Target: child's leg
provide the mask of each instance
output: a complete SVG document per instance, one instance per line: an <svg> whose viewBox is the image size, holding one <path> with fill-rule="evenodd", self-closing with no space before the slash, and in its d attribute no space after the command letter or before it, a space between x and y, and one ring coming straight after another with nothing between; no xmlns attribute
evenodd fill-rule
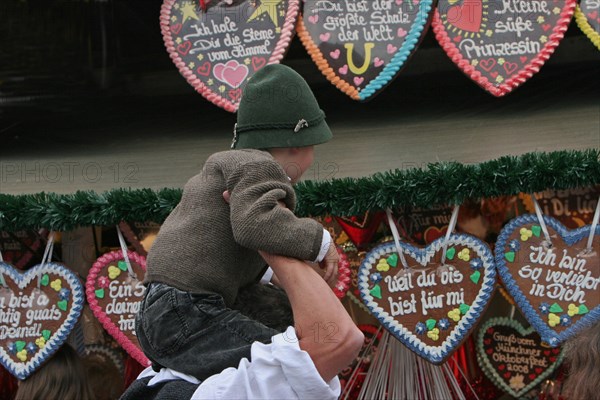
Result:
<svg viewBox="0 0 600 400"><path fill-rule="evenodd" d="M220 294L190 294L162 284L151 284L136 319L136 329L139 342L149 359L158 364L195 377L201 380L220 372L227 367L236 367L242 358L250 358L250 349L254 340L269 344L272 336L279 333L243 315L238 311L227 309Z"/></svg>

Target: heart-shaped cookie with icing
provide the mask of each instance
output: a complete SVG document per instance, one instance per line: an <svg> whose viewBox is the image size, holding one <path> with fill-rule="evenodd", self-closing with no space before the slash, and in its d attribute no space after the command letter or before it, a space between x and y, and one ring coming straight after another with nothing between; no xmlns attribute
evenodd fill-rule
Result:
<svg viewBox="0 0 600 400"><path fill-rule="evenodd" d="M188 0L164 0L161 10L160 22L161 30L166 48L171 58L182 75L193 88L208 100L230 112L236 112L246 83L258 70L268 64L279 63L286 52L293 35L299 9L299 0L258 0L206 1L207 9L203 11L198 1Z"/></svg>
<svg viewBox="0 0 600 400"><path fill-rule="evenodd" d="M536 74L552 54L563 38L572 18L577 2L576 0L506 0L502 1L484 0L439 0L432 24L436 38L452 61L470 78L491 94L498 97L506 95Z"/></svg>
<svg viewBox="0 0 600 400"><path fill-rule="evenodd" d="M551 241L547 242L541 225L536 215L527 214L510 221L502 230L497 240L495 254L497 269L506 289L510 294L529 322L541 336L542 340L553 346L557 346L584 328L600 320L600 226L596 227L591 252L587 250L587 242L590 235L591 225L573 230L568 230L554 218L543 216Z"/></svg>
<svg viewBox="0 0 600 400"><path fill-rule="evenodd" d="M517 398L520 398L545 380L561 363L563 359L563 351L559 348L550 348L541 341L539 334L532 328L524 328L519 322L506 318L492 318L481 326L477 340L477 347L478 363L490 380L502 390Z"/></svg>
<svg viewBox="0 0 600 400"><path fill-rule="evenodd" d="M440 364L449 357L469 334L486 308L494 290L496 273L491 251L485 243L470 235L452 234L447 242L442 237L423 249L401 242L400 246L409 268L404 268L400 260L395 243L391 242L377 246L367 254L359 270L358 284L362 300L370 311L390 333L418 355L435 364Z"/></svg>
<svg viewBox="0 0 600 400"><path fill-rule="evenodd" d="M317 66L330 82L353 99L363 101L373 97L392 81L416 49L427 30L433 11L433 0L421 0L417 2L410 0L375 0L371 1L357 0L334 1L318 0L305 0L302 14L298 23L298 35Z"/></svg>
<svg viewBox="0 0 600 400"><path fill-rule="evenodd" d="M12 374L19 379L26 379L57 351L67 338L78 319L84 303L84 295L83 286L75 274L62 265L55 263L35 266L22 274L8 264L0 261L0 269L4 282L0 287L0 362Z"/></svg>
<svg viewBox="0 0 600 400"><path fill-rule="evenodd" d="M135 318L145 293L145 288L142 283L144 279L146 268L146 259L135 252L127 252L133 274L130 274L127 264L121 251L113 251L102 256L95 262L89 272L86 283L86 294L91 310L106 330L136 361L145 366L151 365L141 349L135 331Z"/></svg>

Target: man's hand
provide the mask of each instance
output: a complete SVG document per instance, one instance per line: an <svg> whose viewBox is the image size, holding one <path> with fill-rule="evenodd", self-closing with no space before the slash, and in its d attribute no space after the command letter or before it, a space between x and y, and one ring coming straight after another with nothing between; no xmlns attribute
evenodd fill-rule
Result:
<svg viewBox="0 0 600 400"><path fill-rule="evenodd" d="M321 268L325 270L325 275L324 273L323 279L328 283L330 287L334 287L338 280L338 266L340 258L336 248L335 244L332 239L329 248L323 260L319 264Z"/></svg>

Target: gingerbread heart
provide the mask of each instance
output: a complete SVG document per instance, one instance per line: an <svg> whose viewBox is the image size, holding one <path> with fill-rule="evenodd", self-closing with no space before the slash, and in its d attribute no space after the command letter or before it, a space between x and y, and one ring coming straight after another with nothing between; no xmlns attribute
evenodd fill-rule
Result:
<svg viewBox="0 0 600 400"><path fill-rule="evenodd" d="M552 346L556 346L573 336L583 328L600 320L600 225L596 228L593 244L593 252L587 253L586 248L591 227L587 226L573 230L568 230L554 218L543 216L552 240L551 248L546 242L536 215L528 214L515 218L503 228L497 240L495 257L498 270L505 287L530 324L534 327L544 341Z"/></svg>
<svg viewBox="0 0 600 400"><path fill-rule="evenodd" d="M35 266L22 274L6 263L0 261L0 271L6 284L0 286L0 362L12 374L19 379L24 380L30 375L58 350L67 338L78 319L84 303L84 294L83 287L76 275L62 265L54 263ZM61 288L57 291L48 284L43 284L42 277L48 277L44 281L61 282Z"/></svg>
<svg viewBox="0 0 600 400"><path fill-rule="evenodd" d="M435 364L439 364L449 357L469 334L487 306L494 289L496 274L491 251L485 243L472 236L464 235L451 235L447 243L443 237L425 248L417 248L408 244L400 243L402 251L410 268L406 269L400 263L394 268L387 259L396 253L396 245L392 242L379 245L367 254L359 270L358 284L362 300L370 311L388 331L415 353ZM447 247L445 260L441 259L445 243ZM376 268L385 262L390 268ZM478 274L478 279L472 279Z"/></svg>
<svg viewBox="0 0 600 400"><path fill-rule="evenodd" d="M280 63L290 43L299 10L299 0L271 0L220 2L209 3L205 12L201 9L198 1L186 0L164 0L161 10L160 22L162 35L168 52L171 58L188 83L205 98L228 111L233 112L237 110L246 83L259 69L268 64Z"/></svg>
<svg viewBox="0 0 600 400"><path fill-rule="evenodd" d="M145 288L142 283L145 275L146 267L146 258L134 252L129 252L128 255L134 276L130 274L121 251L113 251L102 256L95 262L89 272L86 283L86 294L91 310L106 330L123 348L129 354L142 365L147 366L151 364L141 349L135 333L135 317L138 311L145 292Z"/></svg>
<svg viewBox="0 0 600 400"><path fill-rule="evenodd" d="M432 24L438 41L455 64L468 76L486 90L498 98L509 93L537 73L552 54L563 38L574 12L577 0L554 1L548 0L524 1L458 0L439 0Z"/></svg>
<svg viewBox="0 0 600 400"><path fill-rule="evenodd" d="M541 341L540 337L533 328L524 328L519 322L506 318L492 318L483 324L478 334L477 345L478 363L490 380L495 383L497 387L515 397L520 398L542 382L560 365L563 359L563 351L559 348L550 349Z"/></svg>
<svg viewBox="0 0 600 400"><path fill-rule="evenodd" d="M575 17L578 25L580 28L598 49L600 50L600 2L597 0L581 0L580 4L578 5L575 13Z"/></svg>
<svg viewBox="0 0 600 400"><path fill-rule="evenodd" d="M565 190L554 190L550 189L537 194L536 198L544 215L548 215L557 219L569 229L575 229L591 223L593 218L597 202L600 195L600 186L585 187ZM518 197L517 205L519 214L526 213L534 213L535 209L530 194L520 193Z"/></svg>
<svg viewBox="0 0 600 400"><path fill-rule="evenodd" d="M416 49L427 30L433 10L433 0L407 1L380 0L368 1L357 0L335 1L308 0L304 2L303 15L299 20L297 30L302 42L318 67L331 83L355 100L364 101L374 96L392 81Z"/></svg>

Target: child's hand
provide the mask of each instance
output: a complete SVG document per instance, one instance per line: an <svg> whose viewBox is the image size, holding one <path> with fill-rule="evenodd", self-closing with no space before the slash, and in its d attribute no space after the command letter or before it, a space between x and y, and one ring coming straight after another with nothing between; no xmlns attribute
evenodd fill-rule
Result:
<svg viewBox="0 0 600 400"><path fill-rule="evenodd" d="M337 282L338 278L338 273L339 255L336 247L334 242L332 241L328 250L323 260L319 264L321 268L325 270L325 274L322 278L333 288Z"/></svg>

